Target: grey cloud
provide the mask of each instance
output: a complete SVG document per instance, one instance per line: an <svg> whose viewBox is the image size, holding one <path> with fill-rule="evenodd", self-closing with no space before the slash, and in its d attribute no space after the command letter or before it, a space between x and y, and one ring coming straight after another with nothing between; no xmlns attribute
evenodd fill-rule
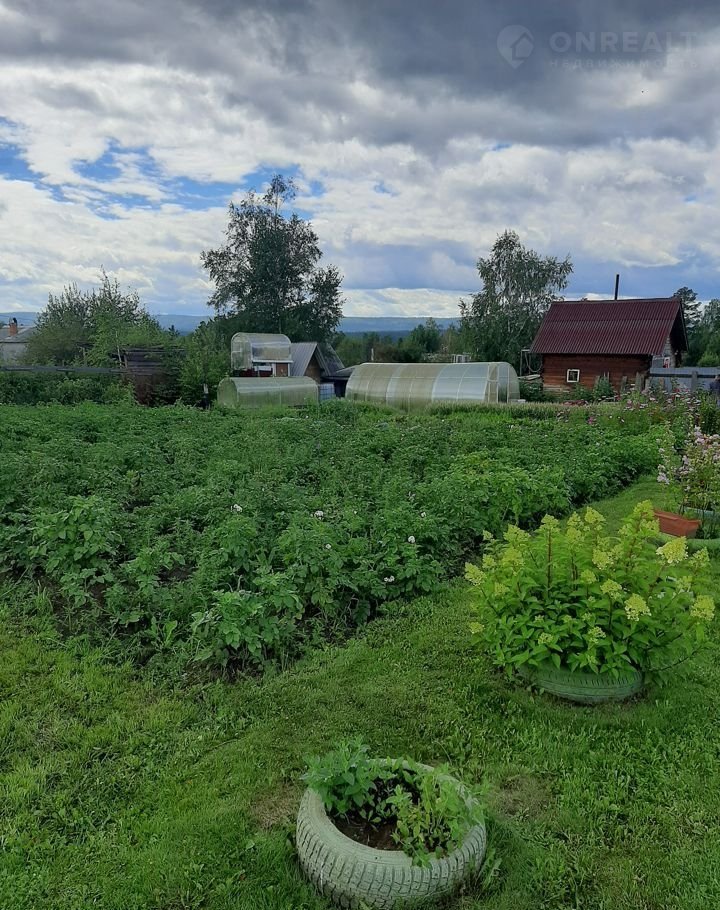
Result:
<svg viewBox="0 0 720 910"><path fill-rule="evenodd" d="M58 183L67 180L75 159L92 156L105 140L148 149L163 177L189 176L237 182L258 166L300 165L306 178L328 185L326 197L308 200L308 211L326 219L328 260L342 262L355 286L422 284L456 288L497 228L516 227L535 245L563 255L568 237L578 251L622 261L621 225L641 225L625 239L634 262L668 261L678 250L680 236L714 237L709 207L687 208L682 197L716 190L710 154L718 142L717 61L705 47L720 37L720 7L717 0L682 4L665 0L553 3L477 0L257 0L239 3L234 0L27 0L16 3L0 37L0 76L12 90L15 118L37 170ZM664 51L591 53L553 50L552 34L592 36L603 32L669 35L678 43L685 31L697 35L698 51L678 61ZM498 33L511 24L525 27L535 41L530 57L514 69L497 49ZM148 238L141 255L170 246L163 215L143 222ZM400 198L396 207L378 203L372 185L385 179ZM202 245L195 230L178 232L174 245L184 253ZM101 225L103 242L123 256L131 244ZM141 215L136 207L115 228L134 232ZM78 210L96 188L78 189ZM505 155L487 151L494 144L514 147ZM660 217L674 206L672 224ZM71 144L72 132L89 142ZM598 223L587 229L588 211Z"/></svg>
<svg viewBox="0 0 720 910"><path fill-rule="evenodd" d="M351 0L278 0L236 3L217 0L201 4L159 0L153 3L81 0L57 4L47 0L27 0L15 7L24 17L0 35L0 54L20 60L121 61L165 65L198 73L226 76L233 86L227 99L263 111L273 123L303 124L311 136L315 133L308 107L345 115L335 126L338 140L360 135L373 144L409 143L435 156L450 136L501 133L507 141L574 146L605 142L611 137L669 136L710 138L717 127L717 113L697 84L709 73L689 69L676 75L669 90L673 105L663 102L644 111L616 108L613 96L595 97L592 108L586 102L587 87L605 77L591 68L567 69L568 61L625 64L612 78L623 81L645 60L643 76L651 85L663 74L649 64L665 64L665 51L598 53L553 51L550 38L555 33L592 35L655 32L664 46L668 33L677 41L688 31L700 40L720 24L720 7L714 2L693 2L680 7L669 0L628 4L615 0L602 4L586 1L559 6L516 0L499 5L483 0L366 0L362 4ZM492 120L484 122L445 113L441 127L423 122L421 113L409 110L406 116L364 108L348 93L347 82L360 77L384 92L404 96L421 111L428 101L441 96L491 109ZM498 33L507 25L523 25L534 37L534 51L518 69L511 68L496 48ZM248 73L247 59L261 60L263 65ZM678 107L692 99L689 109L680 114Z"/></svg>

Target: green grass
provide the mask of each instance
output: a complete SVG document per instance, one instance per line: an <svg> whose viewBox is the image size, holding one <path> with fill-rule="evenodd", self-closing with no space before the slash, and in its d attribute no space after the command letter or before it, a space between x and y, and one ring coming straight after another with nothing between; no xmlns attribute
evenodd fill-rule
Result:
<svg viewBox="0 0 720 910"><path fill-rule="evenodd" d="M120 667L79 639L59 640L44 597L29 606L26 628L9 619L9 608L0 617L0 902L2 910L181 910L318 910L327 906L304 882L294 859L292 835L305 755L326 749L340 737L360 733L377 753L451 762L468 780L488 782L490 843L501 865L487 890L474 885L452 906L504 910L703 910L720 905L720 667L717 637L674 684L628 705L594 708L572 707L508 683L471 646L467 629L472 609L466 584L457 581L435 597L417 601L368 626L362 636L264 681L186 683L174 689L132 666ZM657 485L643 482L599 506L614 526L636 501L655 496ZM0 603L9 604L20 592L5 588Z"/></svg>

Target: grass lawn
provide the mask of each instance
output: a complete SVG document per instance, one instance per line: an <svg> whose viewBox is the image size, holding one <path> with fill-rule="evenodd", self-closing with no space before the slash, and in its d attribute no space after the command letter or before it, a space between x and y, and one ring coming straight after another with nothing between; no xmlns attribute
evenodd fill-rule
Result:
<svg viewBox="0 0 720 910"><path fill-rule="evenodd" d="M626 706L575 708L508 683L469 644L470 599L466 583L457 581L435 597L421 600L369 625L359 638L264 681L190 683L173 691L137 668L117 666L79 639L62 642L56 635L47 603L39 598L27 629L10 622L7 607L0 617L0 906L5 910L181 910L298 910L327 907L304 882L294 859L292 835L305 755L327 749L336 739L359 732L377 753L451 762L469 780L488 783L490 844L501 866L486 889L476 885L452 904L465 909L702 910L720 906L720 671L718 635L675 684ZM639 500L657 495L655 482L643 482L598 506L614 524ZM0 590L0 603L9 604L13 591Z"/></svg>

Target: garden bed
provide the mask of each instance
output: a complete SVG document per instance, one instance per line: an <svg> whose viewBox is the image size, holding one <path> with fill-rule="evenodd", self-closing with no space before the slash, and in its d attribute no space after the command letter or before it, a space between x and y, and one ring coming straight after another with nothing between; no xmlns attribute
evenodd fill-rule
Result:
<svg viewBox="0 0 720 910"><path fill-rule="evenodd" d="M409 416L338 402L288 415L287 411L206 413L180 407L151 410L132 406L2 407L3 469L0 484L0 574L32 579L52 592L53 606L67 633L83 632L122 648L124 656L143 662L172 652L180 663L195 662L222 669L255 671L287 664L321 642L342 640L388 605L430 592L449 575L459 574L465 557L480 545L484 532L500 533L510 520L529 526L545 513L563 514L573 505L618 489L656 464L655 434L644 425L590 424L584 413L519 418L517 410L449 411Z"/></svg>
<svg viewBox="0 0 720 910"><path fill-rule="evenodd" d="M0 861L0 906L5 910L51 910L189 908L207 910L327 910L328 905L301 876L291 836L303 786L304 759L357 730L382 754L412 755L425 762L449 761L468 782L487 781L491 808L487 866L456 903L465 910L550 910L558 907L701 910L720 905L720 783L715 772L720 744L720 649L715 631L706 650L686 664L684 681L636 704L576 710L508 684L477 652L467 636L472 613L466 584L460 583L398 609L396 616L381 618L345 646L319 651L300 666L266 679L164 686L154 672L108 661L108 648L94 649L85 638L59 638L47 597L25 582L0 585L0 718L3 752L2 855ZM637 502L654 496L655 480L632 487L598 507L614 530ZM713 562L715 588L720 585L720 564Z"/></svg>

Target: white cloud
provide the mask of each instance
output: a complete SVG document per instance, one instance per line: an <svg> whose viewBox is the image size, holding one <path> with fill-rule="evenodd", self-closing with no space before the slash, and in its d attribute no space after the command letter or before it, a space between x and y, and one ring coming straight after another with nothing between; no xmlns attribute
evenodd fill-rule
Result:
<svg viewBox="0 0 720 910"><path fill-rule="evenodd" d="M42 306L47 295L71 280L89 284L102 266L137 287L154 311L203 311L210 290L200 268L199 251L220 243L226 216L223 204L192 211L175 194L176 180L219 181L241 188L247 175L261 169L298 169L305 190L297 202L311 214L327 257L345 272L349 314L380 312L456 315L458 288L477 288L475 262L504 228L516 229L531 247L612 272L619 267L645 269L648 295L661 292L655 275L670 269L676 284L684 284L686 263L707 286L716 281L720 250L717 112L699 75L713 72L718 35L709 28L701 46L690 51L673 47L663 68L539 73L547 83L547 99L520 72L479 70L477 88L449 55L447 78L423 73L404 80L389 70L407 48L382 61L330 16L314 31L287 17L292 41L266 11L249 9L226 21L186 4L105 3L88 6L76 0L60 18L55 7L36 2L32 16L0 4L5 40L16 51L0 58L0 141L17 147L36 181L0 179L0 229L6 239L0 269L0 308ZM90 165L110 150L118 172L110 177L94 175ZM576 287L593 286L590 274L577 274ZM465 81L454 90L449 81L460 73ZM318 181L323 194L309 192Z"/></svg>
<svg viewBox="0 0 720 910"><path fill-rule="evenodd" d="M419 316L441 318L459 318L459 301L468 291L445 291L429 288L402 289L398 288L384 288L375 290L369 289L352 289L346 293L348 304L345 309L345 316Z"/></svg>

